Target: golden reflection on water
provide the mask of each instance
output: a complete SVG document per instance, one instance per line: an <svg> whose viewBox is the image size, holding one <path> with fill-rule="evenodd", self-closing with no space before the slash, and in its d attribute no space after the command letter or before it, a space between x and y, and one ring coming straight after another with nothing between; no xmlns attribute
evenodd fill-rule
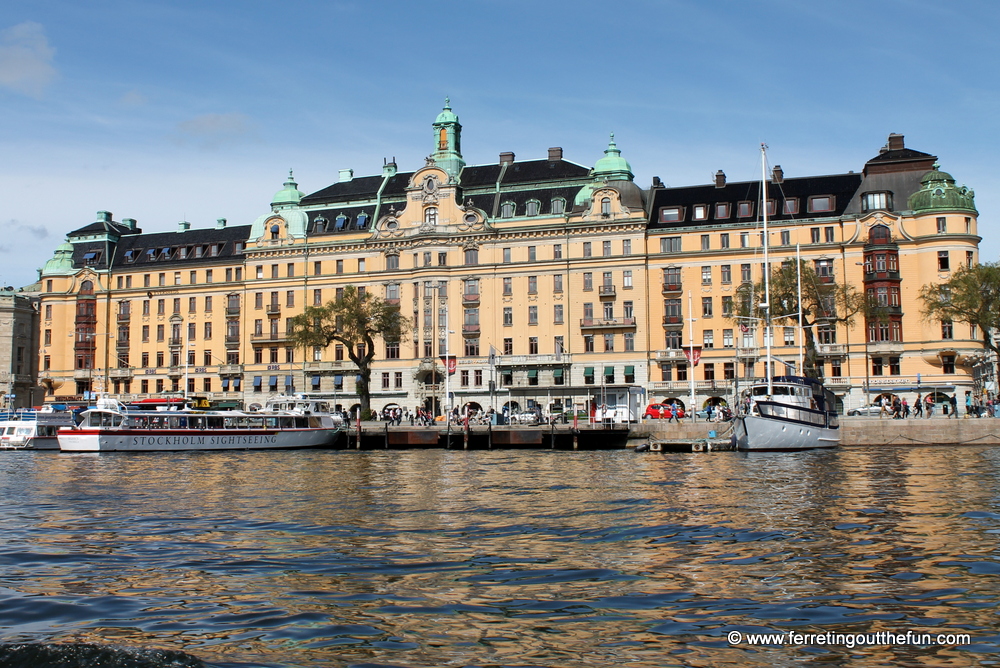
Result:
<svg viewBox="0 0 1000 668"><path fill-rule="evenodd" d="M998 602L996 580L999 457L993 449L972 448L853 449L787 454L641 455L629 452L253 452L99 456L20 452L0 460L7 516L0 522L7 552L25 555L0 573L0 626L16 637L105 641L182 649L211 662L259 665L345 665L364 662L398 665L648 666L764 662L781 665L816 659L861 666L877 661L977 666L977 654L952 648L826 648L818 655L795 648L728 647L724 632L730 628L861 631L982 627L973 636L991 636ZM5 597L11 604L30 599L69 603L27 627L2 614Z"/></svg>

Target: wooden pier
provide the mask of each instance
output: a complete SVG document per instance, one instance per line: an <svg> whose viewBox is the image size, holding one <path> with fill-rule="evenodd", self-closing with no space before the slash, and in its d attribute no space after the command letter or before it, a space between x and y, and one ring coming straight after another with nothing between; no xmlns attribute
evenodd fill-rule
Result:
<svg viewBox="0 0 1000 668"><path fill-rule="evenodd" d="M361 423L360 433L356 424L344 432L341 447L360 450L441 448L450 449L536 449L569 450L621 449L628 447L629 426L580 425L576 430L570 425L511 426L478 425L466 427L459 425L410 426L406 425L392 426L387 423Z"/></svg>

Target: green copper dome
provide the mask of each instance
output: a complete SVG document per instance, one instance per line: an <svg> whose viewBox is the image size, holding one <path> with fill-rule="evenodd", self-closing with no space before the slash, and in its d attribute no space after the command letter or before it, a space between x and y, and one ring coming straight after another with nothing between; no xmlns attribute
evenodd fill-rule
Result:
<svg viewBox="0 0 1000 668"><path fill-rule="evenodd" d="M284 188L276 193L272 200L272 206L277 205L298 205L304 196L302 192L297 189L297 184L293 178L292 170L290 169L288 179L284 184Z"/></svg>
<svg viewBox="0 0 1000 668"><path fill-rule="evenodd" d="M457 115L452 112L450 105L450 98L446 97L445 105L435 120L435 124L450 123L455 123L459 121Z"/></svg>
<svg viewBox="0 0 1000 668"><path fill-rule="evenodd" d="M974 214L978 213L975 207L973 190L964 186L956 187L954 178L949 173L940 171L939 166L936 162L933 170L925 174L921 180L921 188L908 198L907 206L916 213L959 211L969 212Z"/></svg>
<svg viewBox="0 0 1000 668"><path fill-rule="evenodd" d="M621 157L621 153L614 141L614 135L612 132L608 147L605 151L605 156L597 161L591 173L598 180L633 180L634 176L628 161Z"/></svg>
<svg viewBox="0 0 1000 668"><path fill-rule="evenodd" d="M55 249L53 257L46 262L42 270L41 275L70 275L75 272L73 261L74 246L67 239Z"/></svg>

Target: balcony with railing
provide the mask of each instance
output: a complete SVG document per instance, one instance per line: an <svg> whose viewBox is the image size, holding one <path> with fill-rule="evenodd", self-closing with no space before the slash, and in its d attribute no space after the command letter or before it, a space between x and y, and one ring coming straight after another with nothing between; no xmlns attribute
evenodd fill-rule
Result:
<svg viewBox="0 0 1000 668"><path fill-rule="evenodd" d="M256 332L251 335L251 341L283 341L287 339L287 335L286 332L275 330L267 330L269 331Z"/></svg>
<svg viewBox="0 0 1000 668"><path fill-rule="evenodd" d="M117 321L122 323L129 322L131 318L131 311L121 312L120 310L117 314Z"/></svg>
<svg viewBox="0 0 1000 668"><path fill-rule="evenodd" d="M462 328L462 332L464 336L480 336L480 324L463 324Z"/></svg>
<svg viewBox="0 0 1000 668"><path fill-rule="evenodd" d="M816 347L818 356L842 356L846 354L847 350L847 346L844 344L817 344Z"/></svg>
<svg viewBox="0 0 1000 668"><path fill-rule="evenodd" d="M133 368L127 367L129 368L115 368L109 369L108 374L111 379L116 380L129 379L133 378L134 372Z"/></svg>
<svg viewBox="0 0 1000 668"><path fill-rule="evenodd" d="M481 298L479 292L475 293L467 293L463 294L463 304L470 304L479 303Z"/></svg>
<svg viewBox="0 0 1000 668"><path fill-rule="evenodd" d="M396 297L388 297L384 300L386 304L399 307L400 303L400 298Z"/></svg>
<svg viewBox="0 0 1000 668"><path fill-rule="evenodd" d="M168 377L175 378L182 376L184 372L185 367L181 366L170 366L168 370Z"/></svg>
<svg viewBox="0 0 1000 668"><path fill-rule="evenodd" d="M225 364L219 366L219 375L238 375L244 373L244 366L239 364Z"/></svg>
<svg viewBox="0 0 1000 668"><path fill-rule="evenodd" d="M553 353L551 354L509 355L504 355L498 358L497 366L501 367L522 366L551 365L562 365L571 364L572 360L572 355L567 353Z"/></svg>
<svg viewBox="0 0 1000 668"><path fill-rule="evenodd" d="M655 359L658 361L675 361L686 360L686 356L684 351L680 349L668 349L664 350L658 350L655 354Z"/></svg>
<svg viewBox="0 0 1000 668"><path fill-rule="evenodd" d="M756 358L760 356L760 351L759 347L736 347L736 354L737 358Z"/></svg>
<svg viewBox="0 0 1000 668"><path fill-rule="evenodd" d="M698 380L694 382L695 391L701 393L730 392L733 387L734 380ZM690 390L691 384L691 380L674 380L672 381L655 381L651 384L654 391L666 391L681 392Z"/></svg>
<svg viewBox="0 0 1000 668"><path fill-rule="evenodd" d="M304 369L308 372L318 372L339 370L344 367L345 362L343 361L313 361L304 363Z"/></svg>
<svg viewBox="0 0 1000 668"><path fill-rule="evenodd" d="M173 347L177 347L182 346L184 342L182 337L170 337L168 340L168 346Z"/></svg>
<svg viewBox="0 0 1000 668"><path fill-rule="evenodd" d="M225 342L227 345L240 344L241 338L239 334L227 334L225 337Z"/></svg>
<svg viewBox="0 0 1000 668"><path fill-rule="evenodd" d="M599 297L614 298L616 295L616 287L613 285L608 284L599 286Z"/></svg>
<svg viewBox="0 0 1000 668"><path fill-rule="evenodd" d="M900 341L881 341L877 342L872 342L868 344L868 351L870 355L883 354L901 354L904 349L904 343Z"/></svg>
<svg viewBox="0 0 1000 668"><path fill-rule="evenodd" d="M281 306L277 303L271 303L266 306L265 311L267 315L280 315L281 311Z"/></svg>
<svg viewBox="0 0 1000 668"><path fill-rule="evenodd" d="M683 315L679 314L675 314L673 315L664 315L662 318L662 322L664 326L679 326L683 325Z"/></svg>
<svg viewBox="0 0 1000 668"><path fill-rule="evenodd" d="M665 294L669 294L682 293L683 291L682 285L680 282L676 283L671 283L664 282L662 285L662 292Z"/></svg>
<svg viewBox="0 0 1000 668"><path fill-rule="evenodd" d="M585 318L581 319L580 324L581 329L597 329L620 328L632 328L636 327L636 321L634 317L632 318Z"/></svg>
<svg viewBox="0 0 1000 668"><path fill-rule="evenodd" d="M230 317L239 316L241 313L241 307L238 305L227 305L225 312L225 316Z"/></svg>

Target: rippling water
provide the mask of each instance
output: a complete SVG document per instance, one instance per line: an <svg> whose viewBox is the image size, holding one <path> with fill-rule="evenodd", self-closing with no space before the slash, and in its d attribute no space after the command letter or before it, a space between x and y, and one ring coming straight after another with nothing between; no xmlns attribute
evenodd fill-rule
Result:
<svg viewBox="0 0 1000 668"><path fill-rule="evenodd" d="M970 448L844 448L831 452L671 455L600 452L453 451L327 452L323 451L74 455L44 452L0 452L0 625L4 642L87 642L188 652L212 666L639 666L795 665L815 661L836 665L982 665L995 659L1000 595L1000 449ZM728 632L780 631L970 633L973 642L960 646L733 646Z"/></svg>

